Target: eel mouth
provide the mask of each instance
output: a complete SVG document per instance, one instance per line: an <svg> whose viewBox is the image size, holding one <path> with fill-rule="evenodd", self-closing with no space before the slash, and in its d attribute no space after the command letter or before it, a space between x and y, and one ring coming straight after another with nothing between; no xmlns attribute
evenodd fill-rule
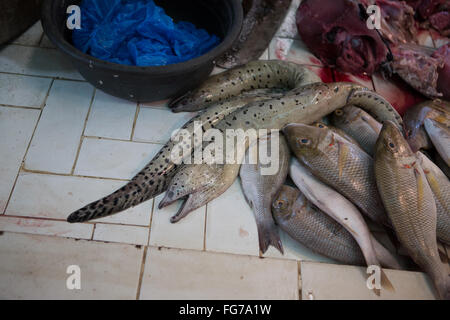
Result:
<svg viewBox="0 0 450 320"><path fill-rule="evenodd" d="M193 204L194 200L194 194L190 194L183 197L174 197L172 192L169 191L161 201L158 206L159 209L161 209L168 206L172 204L178 200L182 200L183 201L181 206L176 213L176 214L171 217L170 220L171 223L175 223L179 221L185 217L191 212L196 209Z"/></svg>

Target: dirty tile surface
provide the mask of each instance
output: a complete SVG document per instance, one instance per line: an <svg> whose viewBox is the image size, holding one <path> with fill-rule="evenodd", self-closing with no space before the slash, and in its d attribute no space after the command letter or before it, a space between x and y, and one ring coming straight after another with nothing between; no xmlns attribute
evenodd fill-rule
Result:
<svg viewBox="0 0 450 320"><path fill-rule="evenodd" d="M0 260L0 299L135 299L144 249L129 245L119 244L108 244L97 242L30 235L25 235L6 232L0 236L0 256L5 257ZM67 282L71 283L69 277L74 274L69 267L78 265L80 273L80 289L68 289Z"/></svg>
<svg viewBox="0 0 450 320"><path fill-rule="evenodd" d="M382 288L379 297L372 291L367 288L366 284L367 278L366 269L361 267L337 265L308 262L301 262L302 292L302 298L306 300L349 300L404 299L435 299L435 293L431 282L427 276L422 273L405 271L389 270L384 270L388 278L395 289L395 292Z"/></svg>
<svg viewBox="0 0 450 320"><path fill-rule="evenodd" d="M296 262L272 259L261 259L253 257L172 249L161 249L150 247L147 253L146 265L143 277L140 298L145 299L186 299L191 300L200 299L298 299L298 267Z"/></svg>
<svg viewBox="0 0 450 320"><path fill-rule="evenodd" d="M0 214L4 211L24 156L31 138L39 116L39 112L35 110L31 110L5 107L0 107L0 148L1 152L0 163Z"/></svg>
<svg viewBox="0 0 450 320"><path fill-rule="evenodd" d="M298 243L280 230L279 234L284 246L284 256L272 247L263 255L259 252L258 235L254 216L242 193L239 178L223 195L173 225L169 219L182 205L180 201L162 209L157 208L163 194L120 213L81 224L70 224L65 220L70 213L122 187L150 161L175 130L191 119L194 113L172 113L167 106L168 100L145 103L128 102L108 95L88 84L63 54L59 52L43 33L39 21L13 43L0 47L0 299L29 298L51 299L268 299L378 299L365 286L365 269L346 266L315 253ZM318 75L324 82L351 81L376 90L401 111L422 99L397 79L387 80L378 75L371 77L357 77L326 68L307 48L300 38L295 25L295 16L300 0L293 0L286 18L260 59L280 59L301 64ZM386 270L396 289L396 293L382 292L381 299L435 299L434 290L424 273ZM82 273L81 290L69 290L66 285L68 277L67 267L78 264ZM438 47L446 41L434 32L420 32L419 40L422 45ZM393 252L401 253L401 248L393 245L384 230L371 226L375 237ZM222 68L214 68L213 74L224 72ZM449 246L441 251L450 256Z"/></svg>

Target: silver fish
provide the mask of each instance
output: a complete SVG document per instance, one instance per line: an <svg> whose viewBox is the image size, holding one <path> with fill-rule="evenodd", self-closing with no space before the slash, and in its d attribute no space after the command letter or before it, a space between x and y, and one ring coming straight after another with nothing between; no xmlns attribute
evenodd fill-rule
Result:
<svg viewBox="0 0 450 320"><path fill-rule="evenodd" d="M448 166L450 166L450 128L445 125L438 122L432 119L428 118L424 122L425 128L428 135L433 143L434 147L435 147L439 154Z"/></svg>
<svg viewBox="0 0 450 320"><path fill-rule="evenodd" d="M271 205L274 198L279 189L284 182L288 174L290 154L285 138L281 136L279 139L278 154L273 162L278 163L270 163L270 165L279 167L275 174L268 174L264 175L261 169L269 166L266 164L262 164L259 156L256 164L250 164L250 152L255 151L252 147L248 149L246 156L246 162L240 167L240 174L242 189L247 202L253 210L258 230L260 252L265 253L270 245L274 246L283 254L283 248L271 212ZM275 146L270 144L270 137L266 139L259 139L258 149L268 150L268 146L272 146L272 150L276 150Z"/></svg>
<svg viewBox="0 0 450 320"><path fill-rule="evenodd" d="M295 240L313 251L330 258L348 265L366 265L364 256L357 242L347 230L339 223L318 208L301 193L299 189L284 184L280 189L272 205L272 210L273 216L279 227ZM374 238L372 236L372 242L378 257L388 256L392 255L389 251ZM380 258L382 266L386 266Z"/></svg>
<svg viewBox="0 0 450 320"><path fill-rule="evenodd" d="M342 195L325 184L312 175L306 168L295 159L292 159L290 167L290 176L303 195L317 207L340 224L351 234L358 244L362 251L367 265L379 265L381 264L390 268L401 269L401 266L394 256L386 250L377 253L375 249L375 243L378 243L371 234L367 225L363 217L357 208L348 200Z"/></svg>
<svg viewBox="0 0 450 320"><path fill-rule="evenodd" d="M450 245L450 181L440 169L427 157L422 152L417 152L416 154L424 171L425 175L430 186L436 203L437 213L437 235L438 239Z"/></svg>
<svg viewBox="0 0 450 320"><path fill-rule="evenodd" d="M342 130L337 127L330 125L328 125L322 122L316 122L311 125L322 129L328 129L332 131L348 141L354 144L359 145L357 141L352 137Z"/></svg>
<svg viewBox="0 0 450 320"><path fill-rule="evenodd" d="M365 152L372 156L374 152L375 144L382 127L381 123L377 121L369 114L363 110L355 106L350 105L335 111L332 116L332 123L337 127L355 139Z"/></svg>
<svg viewBox="0 0 450 320"><path fill-rule="evenodd" d="M282 130L287 137L288 143L295 156L317 177L323 182L337 190L351 201L366 215L374 221L388 226L389 224L385 211L378 193L373 170L373 159L359 147L336 135L330 130L325 130L302 124L290 124Z"/></svg>
<svg viewBox="0 0 450 320"><path fill-rule="evenodd" d="M436 238L436 229L437 221L436 206L431 189L421 166L418 160L400 131L392 122L386 121L384 125L376 145L375 166L375 172L377 185L384 204L398 238L401 243L406 249L411 257L432 279L441 298L450 300L450 278L447 270L440 260Z"/></svg>

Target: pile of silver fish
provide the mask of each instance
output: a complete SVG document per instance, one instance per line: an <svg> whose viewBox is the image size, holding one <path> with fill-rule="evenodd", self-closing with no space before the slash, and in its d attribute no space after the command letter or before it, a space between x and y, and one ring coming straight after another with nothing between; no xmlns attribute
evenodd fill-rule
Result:
<svg viewBox="0 0 450 320"><path fill-rule="evenodd" d="M260 249L263 254L271 244L283 254L283 245L278 233L279 228L303 245L320 254L350 265L373 265L395 269L404 269L408 259L388 250L374 238L367 225L367 219L388 229L398 240L418 266L430 275L441 298L450 299L450 277L439 256L437 240L450 244L450 183L447 176L449 160L449 134L450 108L447 102L432 100L405 117L405 123L393 107L380 95L360 85L342 82L325 84L307 67L284 61L254 61L213 76L198 88L172 101L170 105L174 112L199 111L197 115L181 128L194 135L196 121L203 131L213 128L224 134L227 129L264 129L281 131L277 158L278 164L276 174L264 175L260 173L268 164L259 159L253 164L238 162L230 163L174 164L171 155L176 142L168 141L150 163L127 184L115 192L76 211L68 217L68 222L82 222L117 213L166 192L158 207L162 208L182 199L182 206L170 220L175 223L194 210L205 205L225 192L239 175L246 200L253 210L257 226ZM258 136L259 148L265 148L275 140L272 135ZM382 289L394 290L386 274L382 271ZM191 151L205 146L205 142L193 140ZM250 141L245 141L246 157L250 157Z"/></svg>

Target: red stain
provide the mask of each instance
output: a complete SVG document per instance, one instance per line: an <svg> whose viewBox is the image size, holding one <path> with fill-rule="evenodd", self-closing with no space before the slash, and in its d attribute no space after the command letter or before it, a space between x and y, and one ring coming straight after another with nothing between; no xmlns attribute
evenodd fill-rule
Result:
<svg viewBox="0 0 450 320"><path fill-rule="evenodd" d="M390 96L386 98L400 114L403 116L407 109L419 103L424 101L426 99L422 95L411 88L400 79L394 77L389 81L396 86L398 90L396 90L395 94Z"/></svg>
<svg viewBox="0 0 450 320"><path fill-rule="evenodd" d="M324 83L329 83L334 82L333 72L332 69L326 67L324 68L320 68L318 75Z"/></svg>

